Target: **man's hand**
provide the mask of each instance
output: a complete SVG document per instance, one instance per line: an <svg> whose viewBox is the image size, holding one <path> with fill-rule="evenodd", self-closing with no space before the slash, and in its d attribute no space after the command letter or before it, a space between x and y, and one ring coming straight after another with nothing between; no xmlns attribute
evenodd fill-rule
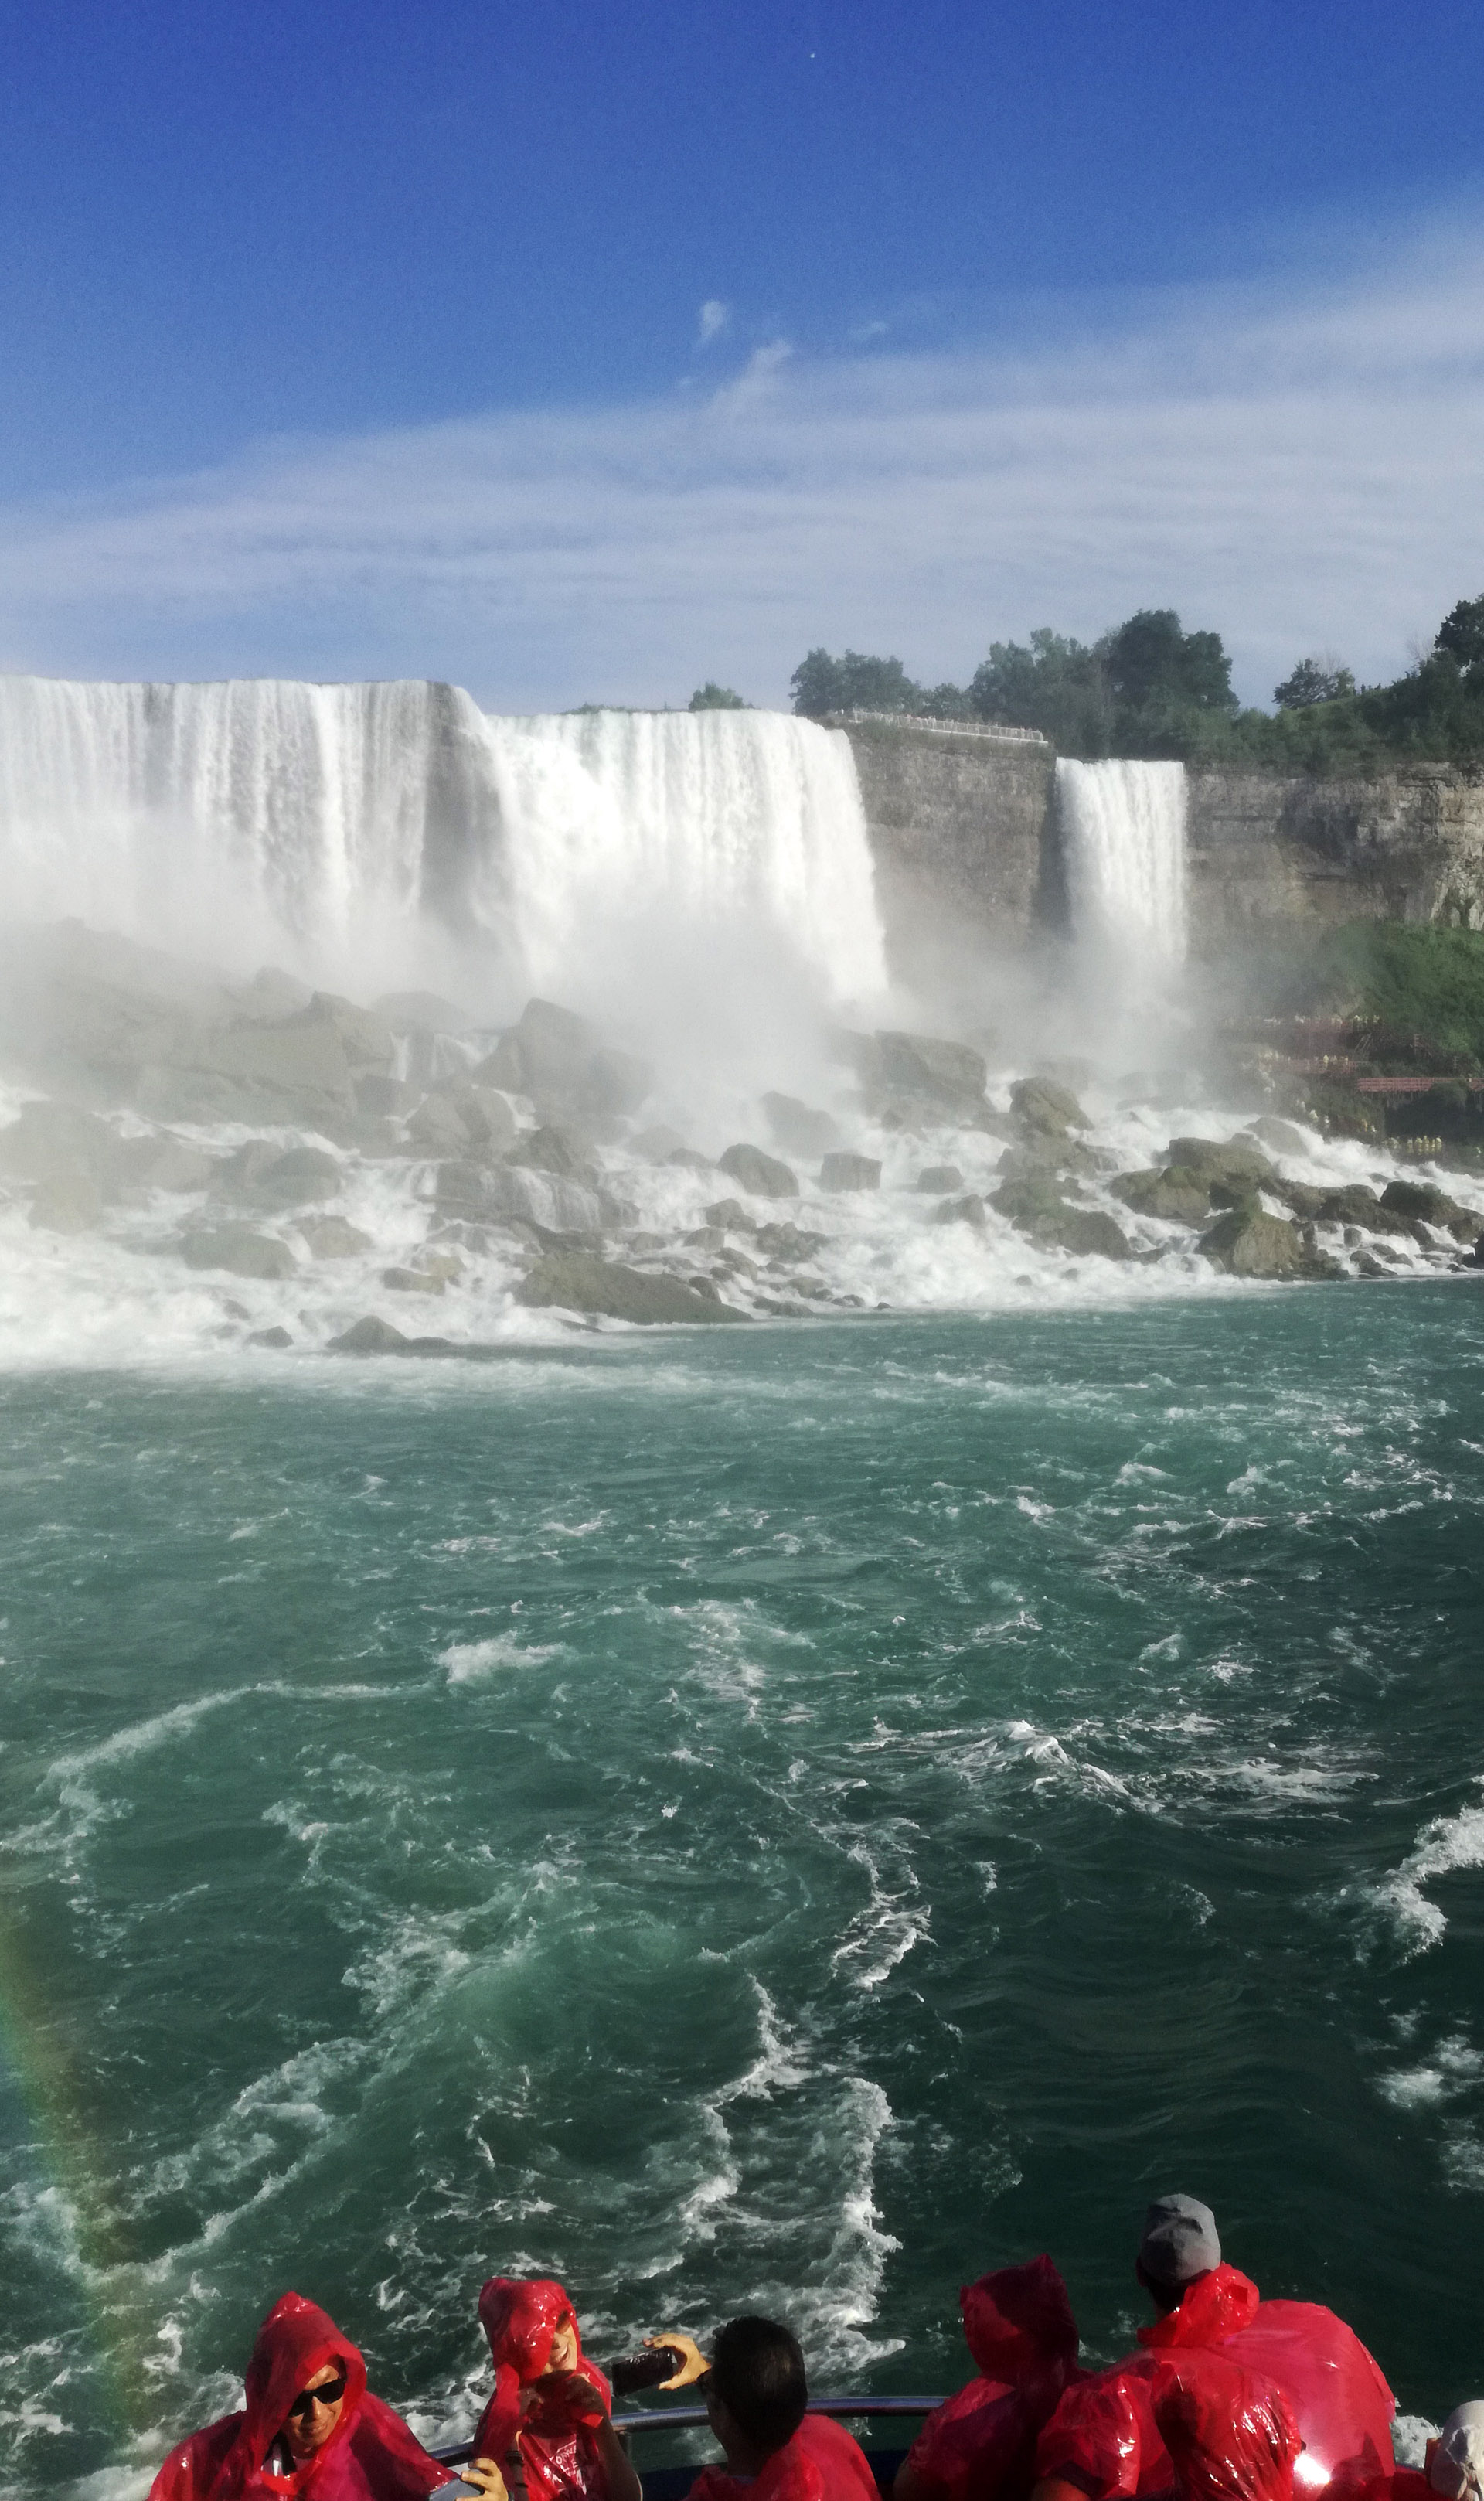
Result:
<svg viewBox="0 0 1484 2501"><path fill-rule="evenodd" d="M476 2486L485 2497L485 2501L509 2501L508 2487L499 2466L490 2458L479 2458L468 2463L459 2471L465 2482Z"/></svg>
<svg viewBox="0 0 1484 2501"><path fill-rule="evenodd" d="M710 2366L692 2338L683 2331L668 2331L662 2334L648 2337L643 2340L647 2347L668 2347L679 2351L683 2357L681 2368L674 2376L658 2384L665 2389L675 2389L692 2384L705 2376Z"/></svg>

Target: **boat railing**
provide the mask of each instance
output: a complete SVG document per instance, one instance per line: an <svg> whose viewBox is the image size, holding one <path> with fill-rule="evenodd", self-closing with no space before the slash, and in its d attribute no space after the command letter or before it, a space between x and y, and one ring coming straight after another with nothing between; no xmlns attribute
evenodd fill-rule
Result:
<svg viewBox="0 0 1484 2501"><path fill-rule="evenodd" d="M830 2395L809 2399L808 2412L837 2418L897 2418L925 2417L945 2401L940 2395L896 2396ZM620 2435L695 2428L708 2422L707 2407L695 2404L656 2407L612 2416L613 2427ZM469 2461L476 2453L472 2440L456 2445L432 2449L430 2454L443 2465L457 2466Z"/></svg>

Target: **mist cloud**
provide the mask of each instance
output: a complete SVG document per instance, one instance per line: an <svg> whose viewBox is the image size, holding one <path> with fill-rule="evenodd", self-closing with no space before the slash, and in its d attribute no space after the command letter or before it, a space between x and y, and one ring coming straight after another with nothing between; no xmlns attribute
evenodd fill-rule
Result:
<svg viewBox="0 0 1484 2501"><path fill-rule="evenodd" d="M812 644L896 650L920 677L966 676L993 640L1049 621L1090 636L1141 604L1170 604L1226 635L1245 696L1261 700L1303 651L1335 650L1365 679L1394 674L1455 599L1484 590L1484 244L1473 234L1424 244L1369 276L1300 293L1200 292L1066 316L1009 348L826 355L765 348L717 389L685 388L637 405L513 412L354 439L272 442L218 469L103 496L0 508L0 648L9 665L76 675L449 675L500 709L678 700L711 675L762 701L784 701L790 668Z"/></svg>

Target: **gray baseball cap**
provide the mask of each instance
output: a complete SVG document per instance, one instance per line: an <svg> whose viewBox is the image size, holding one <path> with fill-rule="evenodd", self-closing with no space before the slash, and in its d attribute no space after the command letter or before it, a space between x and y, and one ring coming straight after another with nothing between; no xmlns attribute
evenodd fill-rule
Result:
<svg viewBox="0 0 1484 2501"><path fill-rule="evenodd" d="M1221 2249L1214 2216L1206 2205L1189 2196L1171 2192L1153 2201L1148 2208L1138 2258L1146 2273L1163 2284L1186 2284L1221 2264Z"/></svg>

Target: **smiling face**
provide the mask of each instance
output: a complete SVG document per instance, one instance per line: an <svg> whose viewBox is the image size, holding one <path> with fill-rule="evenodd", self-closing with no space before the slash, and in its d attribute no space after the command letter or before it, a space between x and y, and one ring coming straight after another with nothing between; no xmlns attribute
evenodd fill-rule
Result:
<svg viewBox="0 0 1484 2501"><path fill-rule="evenodd" d="M554 2330L544 2376L570 2371L575 2368L578 2358L579 2348L575 2319L569 2312Z"/></svg>
<svg viewBox="0 0 1484 2501"><path fill-rule="evenodd" d="M346 2372L344 2363L333 2360L315 2373L296 2398L281 2429L292 2457L300 2463L309 2458L329 2439L338 2424L345 2400Z"/></svg>

